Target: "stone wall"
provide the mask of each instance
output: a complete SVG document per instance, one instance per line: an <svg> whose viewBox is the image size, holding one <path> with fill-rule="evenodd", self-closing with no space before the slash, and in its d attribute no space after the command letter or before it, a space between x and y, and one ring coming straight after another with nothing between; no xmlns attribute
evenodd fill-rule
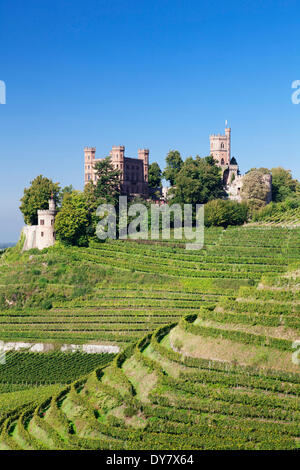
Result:
<svg viewBox="0 0 300 470"><path fill-rule="evenodd" d="M241 175L237 175L233 181L226 186L226 191L228 195L229 199L235 200L240 202L242 201L241 194L240 195L243 185L243 180L244 176ZM272 175L270 174L264 174L263 177L264 182L266 185L268 189L267 197L266 198L266 202L267 204L271 202L272 200Z"/></svg>
<svg viewBox="0 0 300 470"><path fill-rule="evenodd" d="M34 226L27 226L23 227L21 234L21 236L24 235L25 239L23 247L23 251L26 251L37 247L36 242L36 237L37 227L36 225Z"/></svg>

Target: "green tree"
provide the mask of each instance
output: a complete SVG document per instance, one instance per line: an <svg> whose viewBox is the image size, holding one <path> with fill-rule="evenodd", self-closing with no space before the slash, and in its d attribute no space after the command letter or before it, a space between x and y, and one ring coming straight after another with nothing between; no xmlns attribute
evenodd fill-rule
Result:
<svg viewBox="0 0 300 470"><path fill-rule="evenodd" d="M72 185L67 185L69 186L65 186L60 192L60 201L62 202L64 198L66 195L70 195L75 189Z"/></svg>
<svg viewBox="0 0 300 470"><path fill-rule="evenodd" d="M74 191L63 199L62 206L55 219L55 229L58 239L68 244L80 246L86 246L88 242L87 233L87 229L90 223L89 216L89 211L87 207L85 193Z"/></svg>
<svg viewBox="0 0 300 470"><path fill-rule="evenodd" d="M182 167L183 163L183 161L179 152L179 151L175 150L171 150L167 155L166 160L167 165L163 173L163 178L164 178L168 181L172 187L176 184L176 178Z"/></svg>
<svg viewBox="0 0 300 470"><path fill-rule="evenodd" d="M148 183L150 188L157 188L161 187L162 172L157 162L153 162L153 163L149 165L148 176Z"/></svg>
<svg viewBox="0 0 300 470"><path fill-rule="evenodd" d="M37 211L40 209L48 209L48 202L52 194L56 204L58 204L60 200L60 188L59 183L55 183L50 179L49 179L40 175L30 182L31 186L29 188L25 188L23 197L21 198L21 202L20 209L24 217L25 223L29 225L36 225L38 222Z"/></svg>
<svg viewBox="0 0 300 470"><path fill-rule="evenodd" d="M96 163L94 167L96 171L97 179L95 190L95 195L97 200L102 199L109 203L117 204L120 193L120 180L121 170L115 169L111 162L110 156Z"/></svg>
<svg viewBox="0 0 300 470"><path fill-rule="evenodd" d="M215 163L214 159L210 156L201 158L198 155L194 160L191 156L184 162L180 171L176 177L176 185L171 192L173 195L172 202L196 204L204 204L213 199L225 197L227 195L224 191L221 176L221 170Z"/></svg>
<svg viewBox="0 0 300 470"><path fill-rule="evenodd" d="M266 205L267 201L267 197L269 193L269 188L264 179L264 176L268 170L264 169L252 169L244 176L243 181L243 185L241 191L241 196L243 201L248 203L249 207L256 210Z"/></svg>
<svg viewBox="0 0 300 470"><path fill-rule="evenodd" d="M205 204L205 215L204 217L206 226L221 226L226 227L230 225L240 225L247 221L248 217L248 208L246 203L241 203L234 201L229 200L215 199Z"/></svg>
<svg viewBox="0 0 300 470"><path fill-rule="evenodd" d="M96 187L91 181L84 186L84 195L86 200L86 204L90 212L95 212L99 204L99 198L97 198L96 191Z"/></svg>
<svg viewBox="0 0 300 470"><path fill-rule="evenodd" d="M286 198L294 196L300 192L300 184L297 180L292 178L291 170L285 170L283 167L271 168L272 178L272 198L274 202L283 202Z"/></svg>

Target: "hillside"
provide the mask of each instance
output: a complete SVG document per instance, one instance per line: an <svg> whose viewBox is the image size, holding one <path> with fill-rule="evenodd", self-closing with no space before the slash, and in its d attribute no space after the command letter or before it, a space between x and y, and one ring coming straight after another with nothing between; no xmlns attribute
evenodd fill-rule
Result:
<svg viewBox="0 0 300 470"><path fill-rule="evenodd" d="M158 328L154 334L148 334L116 357L112 365L99 369L52 395L38 405L28 406L21 412L13 413L2 422L1 449L75 449L79 448L98 449L293 449L299 447L299 427L300 415L299 400L300 386L299 367L291 362L291 342L297 334L297 306L293 309L293 301L299 297L299 276L296 272L292 277L283 276L270 285L261 285L259 289L250 289L246 308L242 298L236 304L236 308L226 302L214 312L203 309L198 316L188 315L177 323ZM282 302L281 295L285 298L287 282L294 287L289 299ZM251 319L258 306L264 306L265 314L260 321L259 315ZM284 307L285 320L281 320ZM228 316L232 316L233 321L229 323ZM244 325L252 326L245 330ZM240 295L245 295L245 288Z"/></svg>
<svg viewBox="0 0 300 470"><path fill-rule="evenodd" d="M123 350L106 368L104 362L94 366L92 371L84 354L77 374L61 377L54 369L52 385L43 383L41 370L29 374L31 357L27 357L27 368L23 367L32 388L34 379L41 393L28 398L28 387L18 391L17 373L12 367L10 379L3 373L1 378L0 403L13 403L0 414L1 431L0 448L5 449L228 449L294 449L299 447L300 395L299 366L292 361L293 342L299 338L300 282L300 229L243 227L224 230L207 229L204 250L188 253L179 242L150 242L146 243L114 241L85 248L65 248L58 246L41 253L34 251L19 255L14 248L2 257L0 278L2 301L0 340L52 341L58 349L62 343L95 343L117 345Z"/></svg>
<svg viewBox="0 0 300 470"><path fill-rule="evenodd" d="M232 228L225 231L221 229L207 229L205 233L205 249L200 251L186 251L182 242L150 242L145 243L117 241L111 241L86 248L67 248L59 246L40 252L32 250L21 255L13 249L0 259L0 308L3 313L0 317L0 340L47 341L66 343L83 343L93 341L122 347L161 325L175 321L188 312L197 312L201 306L212 306L223 296L235 297L239 286L257 284L263 275L274 275L286 271L290 263L298 262L300 255L299 248L293 245L298 243L300 231L281 228L268 229L262 228Z"/></svg>

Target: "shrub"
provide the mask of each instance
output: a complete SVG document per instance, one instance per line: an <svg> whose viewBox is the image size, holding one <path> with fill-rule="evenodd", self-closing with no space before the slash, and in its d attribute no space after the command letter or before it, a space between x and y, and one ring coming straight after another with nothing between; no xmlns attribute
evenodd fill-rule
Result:
<svg viewBox="0 0 300 470"><path fill-rule="evenodd" d="M244 203L239 203L235 201L217 199L207 203L205 206L205 224L207 227L214 226L219 226L226 227L230 225L240 225L247 221L248 217L248 206Z"/></svg>
<svg viewBox="0 0 300 470"><path fill-rule="evenodd" d="M51 301L49 300L45 300L42 304L42 308L48 310L52 309L52 305L53 306Z"/></svg>

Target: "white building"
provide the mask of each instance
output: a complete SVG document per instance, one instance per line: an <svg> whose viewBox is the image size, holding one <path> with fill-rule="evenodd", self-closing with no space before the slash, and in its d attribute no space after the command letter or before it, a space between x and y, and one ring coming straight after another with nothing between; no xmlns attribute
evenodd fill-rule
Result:
<svg viewBox="0 0 300 470"><path fill-rule="evenodd" d="M55 235L54 226L56 211L55 202L52 196L49 200L49 210L38 210L38 225L29 226L25 226L22 231L22 233L25 237L23 248L23 252L24 251L34 248L38 248L40 250L54 245L55 241Z"/></svg>

